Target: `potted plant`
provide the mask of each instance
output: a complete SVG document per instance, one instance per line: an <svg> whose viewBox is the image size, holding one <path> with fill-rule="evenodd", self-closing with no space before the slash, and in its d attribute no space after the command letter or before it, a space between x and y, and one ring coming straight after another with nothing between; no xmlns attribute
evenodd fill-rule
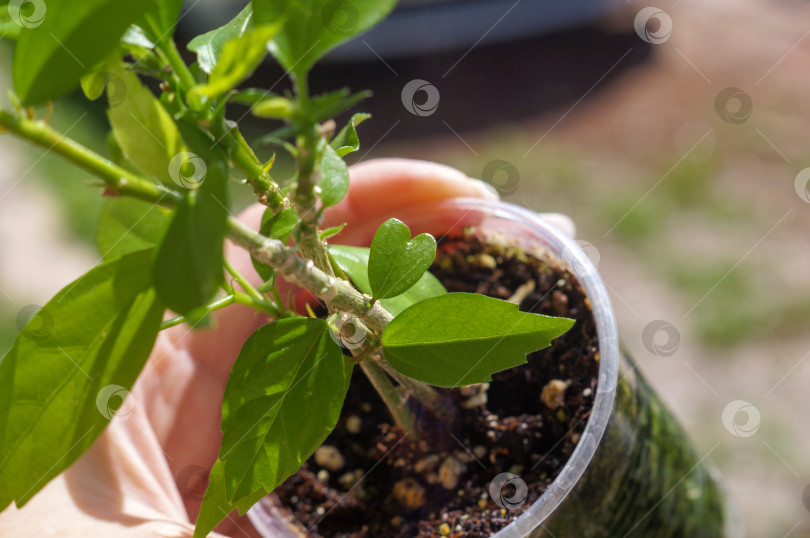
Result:
<svg viewBox="0 0 810 538"><path fill-rule="evenodd" d="M101 227L105 261L64 289L32 319L0 364L0 507L21 506L90 447L114 413L95 412L101 393L132 387L160 330L182 324L195 328L209 326L212 312L238 302L273 318L245 341L222 396L222 446L208 480L194 535L206 536L230 511L249 512L255 524L269 533L315 531L324 535L523 535L548 530L559 536L726 536L729 521L721 492L690 449L676 423L620 354L612 311L598 276L577 246L535 215L505 204L460 199L378 219L370 246L357 246L373 234L361 228L322 227L323 212L343 199L350 183L344 156L360 147L356 126L367 117L356 113L339 131L333 119L365 97L345 90L311 96L307 83L308 70L331 48L374 25L393 7L393 1L253 1L231 22L190 42L198 61L186 66L170 36L183 2L48 1L47 16L10 3L9 14L18 27L14 64L14 112L0 111L0 124L6 131L44 147L98 176L108 198ZM108 160L37 120L34 106L45 104L80 85L90 100L106 95L112 134ZM284 182L272 178L273 159L263 163L225 114L230 103L246 104L255 116L284 122L268 139L295 158L296 174ZM258 231L228 214L231 168L267 208ZM263 62L268 49L291 77L293 91L283 95L237 87ZM225 238L249 251L264 282L256 287L223 257ZM301 313L280 292L282 279L307 291L313 299ZM158 79L160 97L144 86L137 74ZM133 231L123 240L107 233L124 223ZM75 423L91 426L83 437L71 437ZM379 464L384 471L366 482L363 477ZM67 346L77 368L60 359Z"/></svg>

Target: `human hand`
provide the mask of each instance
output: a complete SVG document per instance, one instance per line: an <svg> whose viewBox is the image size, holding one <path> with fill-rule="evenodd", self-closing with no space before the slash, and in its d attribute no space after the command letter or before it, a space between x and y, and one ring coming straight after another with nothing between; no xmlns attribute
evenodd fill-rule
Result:
<svg viewBox="0 0 810 538"><path fill-rule="evenodd" d="M229 372L245 339L268 320L247 307L236 305L215 313L215 329L193 332L184 324L162 332L145 368L122 409L95 444L71 468L50 483L22 509L10 507L0 515L0 535L41 535L78 536L90 533L105 536L191 536L205 487L206 477L218 453L221 438L220 425L222 396ZM444 165L399 159L384 159L365 162L351 168L351 188L345 200L325 213L325 227L346 222L351 244L368 244L376 227L383 221L415 207L458 197L497 198L493 191L484 184ZM232 264L255 284L261 283L246 252L229 244L226 253ZM216 529L224 535L257 536L248 521L233 514ZM245 211L239 218L257 230L264 207L256 205ZM574 227L566 217L554 214L549 218L570 235ZM434 225L440 227L459 222L460 215L446 215ZM297 291L287 285L283 296ZM298 294L305 301L307 294Z"/></svg>

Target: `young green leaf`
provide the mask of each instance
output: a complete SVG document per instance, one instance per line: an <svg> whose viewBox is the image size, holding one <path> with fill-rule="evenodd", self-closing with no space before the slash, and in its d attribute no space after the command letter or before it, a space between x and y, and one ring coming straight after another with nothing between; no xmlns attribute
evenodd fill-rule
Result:
<svg viewBox="0 0 810 538"><path fill-rule="evenodd" d="M185 150L181 135L173 119L160 102L149 89L142 85L137 75L118 64L111 70L111 76L120 80L120 84L108 84L108 98L117 104L108 110L108 115L116 141L124 154L138 168L167 185L175 188L184 186L179 179L179 172L173 178L170 172L172 161Z"/></svg>
<svg viewBox="0 0 810 538"><path fill-rule="evenodd" d="M284 209L276 214L269 208L263 213L260 229L260 233L266 237L280 240L286 244L289 240L290 235L300 219L294 209ZM252 259L254 267L261 277L266 281L270 280L274 276L275 272L267 266Z"/></svg>
<svg viewBox="0 0 810 538"><path fill-rule="evenodd" d="M226 43L237 37L242 36L250 24L252 17L252 8L249 4L233 19L224 25L192 39L188 44L187 48L191 51L196 53L199 66L205 72L211 74L222 54Z"/></svg>
<svg viewBox="0 0 810 538"><path fill-rule="evenodd" d="M266 118L285 119L291 117L294 111L294 105L292 101L286 97L276 96L271 96L255 102L251 108L251 113L258 117Z"/></svg>
<svg viewBox="0 0 810 538"><path fill-rule="evenodd" d="M342 224L324 229L319 234L320 239L324 240L328 239L337 235L346 227L347 223L342 223Z"/></svg>
<svg viewBox="0 0 810 538"><path fill-rule="evenodd" d="M225 93L233 88L250 75L259 65L267 53L267 43L279 30L281 24L277 23L272 25L259 25L245 31L242 35L227 42L223 47L219 60L214 67L207 83L196 86L190 91L187 97L190 103L197 103L199 108L204 97L216 97Z"/></svg>
<svg viewBox="0 0 810 538"><path fill-rule="evenodd" d="M491 381L491 374L526 363L526 354L550 346L552 339L566 332L574 324L574 320L520 312L516 304L482 295L466 293L450 293L414 304L396 317L383 331L382 340L385 357L397 371L416 380L443 387L454 387Z"/></svg>
<svg viewBox="0 0 810 538"><path fill-rule="evenodd" d="M332 206L338 203L346 196L349 186L349 174L347 165L331 146L324 144L321 160L321 166L322 178L320 184L321 191L320 198L324 207Z"/></svg>
<svg viewBox="0 0 810 538"><path fill-rule="evenodd" d="M96 267L61 291L30 320L6 355L0 361L0 484L0 511L13 500L19 508L51 480L74 462L101 433L139 374L153 346L163 314L163 307L150 287L149 270L153 252L139 251Z"/></svg>
<svg viewBox="0 0 810 538"><path fill-rule="evenodd" d="M270 492L286 478L296 472L301 465L321 444L337 423L351 375L352 363L344 357L330 334L326 320L308 318L292 318L278 321L261 328L248 339L237 358L229 377L223 398L222 428L224 433L219 459L223 461L227 501L234 502L260 490Z"/></svg>
<svg viewBox="0 0 810 538"><path fill-rule="evenodd" d="M239 500L235 503L229 502L226 497L224 467L222 460L217 459L209 474L209 483L206 489L196 522L193 538L204 538L229 514L236 508L242 516L246 513L249 508L267 494L264 490L260 490Z"/></svg>
<svg viewBox="0 0 810 538"><path fill-rule="evenodd" d="M96 244L104 260L111 260L128 253L153 247L159 244L168 226L170 218L170 212L158 205L128 197L104 198L99 216L96 239Z"/></svg>
<svg viewBox="0 0 810 538"><path fill-rule="evenodd" d="M436 252L436 241L431 235L423 233L411 239L410 229L398 219L392 218L383 223L376 232L372 242L368 266L368 275L373 297L380 299L397 296L406 291L417 282L433 262Z"/></svg>
<svg viewBox="0 0 810 538"><path fill-rule="evenodd" d="M368 98L372 93L368 91L363 91L351 94L347 87L342 89L312 97L309 105L313 121L319 122L330 119L351 108L364 99Z"/></svg>
<svg viewBox="0 0 810 538"><path fill-rule="evenodd" d="M255 19L261 23L271 23L281 19L286 19L283 29L274 39L275 45L271 51L286 70L299 75L307 73L316 61L337 45L369 29L385 17L396 4L396 0L252 0Z"/></svg>
<svg viewBox="0 0 810 538"><path fill-rule="evenodd" d="M371 287L369 283L367 270L370 249L362 247L356 247L340 245L330 245L329 251L338 265L351 279L354 284L361 292L371 295ZM402 294L388 299L382 299L379 303L395 317L410 306L423 300L447 293L443 285L430 272L425 272L415 285Z"/></svg>
<svg viewBox="0 0 810 538"><path fill-rule="evenodd" d="M372 115L365 113L357 113L352 116L347 124L335 137L330 143L332 147L340 157L344 157L345 155L358 150L360 146L359 138L356 131L356 127Z"/></svg>
<svg viewBox="0 0 810 538"><path fill-rule="evenodd" d="M25 27L18 40L12 66L15 91L26 105L37 105L64 95L77 86L82 75L112 52L118 41L130 25L141 17L155 0L133 0L125 2L114 0L48 0L47 2L19 3L19 15L25 19ZM23 14L24 5L33 6L33 12Z"/></svg>
<svg viewBox="0 0 810 538"><path fill-rule="evenodd" d="M153 279L160 298L170 309L179 314L195 317L199 314L198 310L212 300L223 281L223 243L226 231L226 223L229 212L228 170L226 156L216 147L212 147L214 142L209 136L194 125L181 123L184 137L193 153L188 153L188 162L194 169L190 176L182 176L200 187L187 192L182 200L176 207L167 231L160 244L153 269Z"/></svg>
<svg viewBox="0 0 810 538"><path fill-rule="evenodd" d="M145 14L139 26L143 29L145 33L152 42L157 43L166 42L171 39L183 4L183 0L158 0Z"/></svg>

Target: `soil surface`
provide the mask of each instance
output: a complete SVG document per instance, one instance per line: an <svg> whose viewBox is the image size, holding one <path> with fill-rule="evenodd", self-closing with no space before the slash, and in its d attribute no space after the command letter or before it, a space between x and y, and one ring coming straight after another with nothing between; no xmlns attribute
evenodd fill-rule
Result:
<svg viewBox="0 0 810 538"><path fill-rule="evenodd" d="M519 250L484 244L471 236L441 240L433 272L450 291L476 292L508 300L519 292L521 310L576 319L577 323L549 348L530 354L526 365L496 374L489 386L478 385L443 391L448 403L458 410L455 422L440 421L412 400L408 402L418 415L422 439L414 443L390 422L386 409L364 376L354 375L339 424L320 450L295 474L276 490L278 505L303 532L322 537L353 536L488 536L512 522L543 493L573 452L588 419L596 389L599 357L595 327L587 297L572 274ZM520 489L506 484L497 500L490 497L489 484L500 472L517 474L529 488L524 499Z"/></svg>

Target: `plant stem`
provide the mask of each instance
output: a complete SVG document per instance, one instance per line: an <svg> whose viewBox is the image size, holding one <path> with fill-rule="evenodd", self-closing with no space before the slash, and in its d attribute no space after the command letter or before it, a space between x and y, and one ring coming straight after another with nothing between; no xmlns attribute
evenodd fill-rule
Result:
<svg viewBox="0 0 810 538"><path fill-rule="evenodd" d="M235 301L234 295L230 294L209 304L206 308L207 312L212 312L233 304ZM178 316L162 322L159 328L161 331L181 324L187 322L187 319L183 316Z"/></svg>
<svg viewBox="0 0 810 538"><path fill-rule="evenodd" d="M131 196L143 200L162 203L169 205L180 200L180 195L169 189L116 165L106 158L81 145L51 128L45 122L20 118L4 110L0 110L0 125L14 134L61 156L104 180L108 190L114 194Z"/></svg>
<svg viewBox="0 0 810 538"><path fill-rule="evenodd" d="M224 144L230 149L231 159L236 166L247 175L248 181L251 185L259 203L269 206L276 212L291 208L292 204L282 192L279 187L270 177L264 169L263 165L243 137L237 127L225 125L227 132L220 135Z"/></svg>
<svg viewBox="0 0 810 538"><path fill-rule="evenodd" d="M412 443L418 438L416 432L413 414L408 409L405 401L382 369L370 357L362 359L359 364L361 368L368 378L385 404L397 425L405 431L411 438Z"/></svg>
<svg viewBox="0 0 810 538"><path fill-rule="evenodd" d="M314 122L309 119L311 115L307 79L305 75L296 75L293 79L303 117L300 124L301 133L298 137L297 144L298 179L294 197L296 208L301 220L299 225L300 239L296 242L305 258L312 259L317 267L328 274L335 276L329 260L326 245L320 238L318 233L321 217L317 207L318 198L315 190L321 179L319 163L322 138Z"/></svg>
<svg viewBox="0 0 810 538"><path fill-rule="evenodd" d="M265 300L264 296L253 287L242 274L237 271L226 258L224 261L224 266L227 272L232 276L248 295L258 302L264 302Z"/></svg>

